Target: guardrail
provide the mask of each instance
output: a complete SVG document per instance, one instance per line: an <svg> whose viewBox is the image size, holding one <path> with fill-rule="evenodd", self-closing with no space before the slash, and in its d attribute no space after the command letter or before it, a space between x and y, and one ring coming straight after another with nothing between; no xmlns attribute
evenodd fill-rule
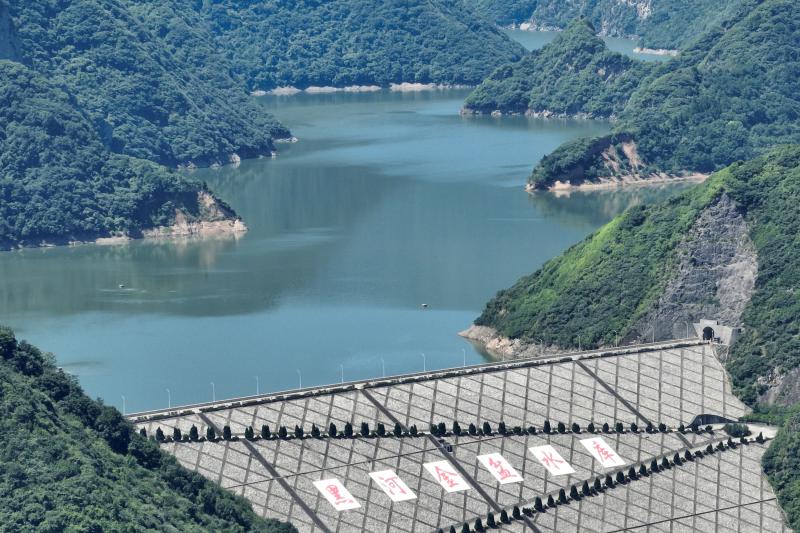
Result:
<svg viewBox="0 0 800 533"><path fill-rule="evenodd" d="M423 372L403 374L388 377L346 382L340 384L292 389L265 394L231 398L224 400L185 405L173 408L144 411L125 415L129 420L140 423L155 420L185 416L194 414L227 409L348 392L363 388L371 388L462 376L494 371L507 370L607 357L611 357L707 344L707 342L692 337L664 342L646 343L611 348L561 353L536 357L488 363Z"/></svg>

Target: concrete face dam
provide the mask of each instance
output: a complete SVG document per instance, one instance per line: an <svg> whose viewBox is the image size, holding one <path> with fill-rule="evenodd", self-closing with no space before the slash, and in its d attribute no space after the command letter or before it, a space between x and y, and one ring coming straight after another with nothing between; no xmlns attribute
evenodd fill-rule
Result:
<svg viewBox="0 0 800 533"><path fill-rule="evenodd" d="M185 465L250 500L258 515L291 521L301 532L358 532L461 531L465 523L475 532L477 520L505 531L703 531L788 531L773 493L761 471L760 460L769 442L740 443L719 429L685 428L700 414L736 420L748 410L733 394L727 376L708 343L685 341L483 365L134 414L128 418L151 436L162 430L162 447ZM269 438L261 438L262 425L270 428ZM207 428L213 428L216 439L206 440ZM172 440L175 427L181 432L181 441ZM188 438L194 425L198 438ZM230 438L220 438L228 426Z"/></svg>

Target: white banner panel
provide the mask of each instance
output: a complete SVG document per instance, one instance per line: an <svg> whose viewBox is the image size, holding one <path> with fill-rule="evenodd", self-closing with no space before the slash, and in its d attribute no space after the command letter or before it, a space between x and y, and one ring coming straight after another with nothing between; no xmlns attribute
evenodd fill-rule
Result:
<svg viewBox="0 0 800 533"><path fill-rule="evenodd" d="M447 492L452 492L469 490L471 487L447 460L429 463L423 465L428 471L440 484Z"/></svg>
<svg viewBox="0 0 800 533"><path fill-rule="evenodd" d="M532 447L528 449L540 463L553 475L564 475L571 474L575 472L571 465L565 461L555 449L550 445L542 445L544 446Z"/></svg>
<svg viewBox="0 0 800 533"><path fill-rule="evenodd" d="M602 437L593 438L580 440L580 442L604 468L609 468L622 466L627 463L606 443Z"/></svg>
<svg viewBox="0 0 800 533"><path fill-rule="evenodd" d="M523 478L518 473L502 455L497 452L476 457L494 476L501 484L522 482Z"/></svg>
<svg viewBox="0 0 800 533"><path fill-rule="evenodd" d="M338 479L331 479L315 481L314 485L337 511L344 511L361 507L359 503L355 500L351 494Z"/></svg>
<svg viewBox="0 0 800 533"><path fill-rule="evenodd" d="M394 470L382 470L384 471L372 472L368 474L382 489L390 498L393 502L400 502L415 499L416 495L411 490L397 475Z"/></svg>

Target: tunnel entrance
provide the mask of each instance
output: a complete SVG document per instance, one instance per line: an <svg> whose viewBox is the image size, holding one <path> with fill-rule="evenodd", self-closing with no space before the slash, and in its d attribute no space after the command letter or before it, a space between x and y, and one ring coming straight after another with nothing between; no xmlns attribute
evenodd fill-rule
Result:
<svg viewBox="0 0 800 533"><path fill-rule="evenodd" d="M707 326L703 328L702 333L702 339L705 341L710 341L714 339L714 329L709 326Z"/></svg>

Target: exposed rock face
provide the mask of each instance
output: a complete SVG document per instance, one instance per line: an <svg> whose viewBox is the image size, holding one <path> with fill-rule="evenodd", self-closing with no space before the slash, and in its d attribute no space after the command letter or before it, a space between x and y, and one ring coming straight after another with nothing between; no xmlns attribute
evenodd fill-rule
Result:
<svg viewBox="0 0 800 533"><path fill-rule="evenodd" d="M469 340L493 357L500 360L520 358L529 358L544 355L551 355L570 352L574 350L566 350L553 346L545 346L541 344L527 344L518 339L513 339L499 335L494 328L486 326L474 325L458 334Z"/></svg>
<svg viewBox="0 0 800 533"><path fill-rule="evenodd" d="M655 325L655 340L685 337L688 325L701 319L715 319L724 325L735 327L742 326L742 314L753 292L758 267L756 250L749 236L746 222L733 201L723 193L718 201L703 211L684 240L678 247L678 257L674 272L661 297L637 324L625 341L652 340Z"/></svg>
<svg viewBox="0 0 800 533"><path fill-rule="evenodd" d="M201 190L198 194L198 201L199 213L195 215L187 213L180 209L176 209L174 222L170 225L143 230L141 235L146 238L163 238L197 236L205 236L242 233L247 231L247 227L228 206L221 202L207 191Z"/></svg>

